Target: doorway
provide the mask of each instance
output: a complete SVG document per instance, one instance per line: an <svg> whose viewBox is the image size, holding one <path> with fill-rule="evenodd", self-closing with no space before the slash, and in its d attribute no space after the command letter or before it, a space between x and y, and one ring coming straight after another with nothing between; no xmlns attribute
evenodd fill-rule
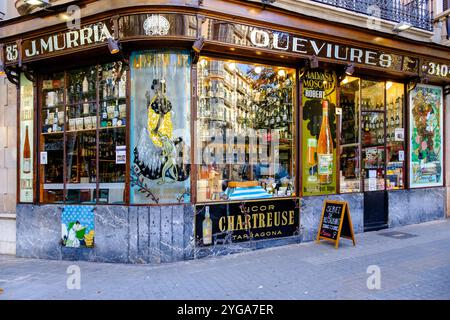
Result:
<svg viewBox="0 0 450 320"><path fill-rule="evenodd" d="M368 231L384 229L388 227L388 195L387 190L404 189L404 111L404 84L398 83L369 80L347 76L341 83L340 105L342 109L340 132L340 193L361 192L364 196L364 230Z"/></svg>

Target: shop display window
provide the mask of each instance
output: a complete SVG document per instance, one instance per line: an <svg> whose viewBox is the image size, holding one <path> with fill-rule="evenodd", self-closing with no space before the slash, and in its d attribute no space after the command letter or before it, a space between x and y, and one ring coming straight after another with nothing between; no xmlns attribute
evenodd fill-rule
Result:
<svg viewBox="0 0 450 320"><path fill-rule="evenodd" d="M197 81L198 95L196 128L197 144L196 162L197 166L197 202L210 201L256 199L290 196L294 195L295 177L295 150L294 146L295 130L295 70L283 67L255 64L205 57L201 57L198 64Z"/></svg>
<svg viewBox="0 0 450 320"><path fill-rule="evenodd" d="M386 189L390 190L403 189L405 180L405 137L404 114L404 105L405 107L404 93L405 89L404 84L389 82L386 82L386 134L387 156L386 179Z"/></svg>
<svg viewBox="0 0 450 320"><path fill-rule="evenodd" d="M44 203L79 203L84 204L107 203L125 203L126 153L126 73L121 62L109 64L68 71L63 73L44 76L42 83L41 131L40 138L40 201Z"/></svg>
<svg viewBox="0 0 450 320"><path fill-rule="evenodd" d="M134 52L130 59L131 75L131 97L130 152L131 156L130 177L130 204L169 203L187 203L191 202L190 193L191 180L190 176L191 164L190 158L191 94L191 55L188 51L166 50Z"/></svg>
<svg viewBox="0 0 450 320"><path fill-rule="evenodd" d="M341 81L340 106L342 110L341 127L340 154L340 193L361 192L360 181L360 147L359 143L360 131L359 118L360 106L360 79L348 76Z"/></svg>
<svg viewBox="0 0 450 320"><path fill-rule="evenodd" d="M384 141L385 135L385 83L381 82L366 80L361 80L361 133L363 182L363 191L371 191L384 190L385 186L385 145Z"/></svg>

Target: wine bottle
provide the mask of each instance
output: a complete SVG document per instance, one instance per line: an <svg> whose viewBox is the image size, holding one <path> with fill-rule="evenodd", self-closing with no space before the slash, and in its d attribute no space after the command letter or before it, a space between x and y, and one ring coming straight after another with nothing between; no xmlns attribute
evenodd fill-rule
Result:
<svg viewBox="0 0 450 320"><path fill-rule="evenodd" d="M86 76L85 76L82 83L82 91L85 96L89 91L89 83Z"/></svg>
<svg viewBox="0 0 450 320"><path fill-rule="evenodd" d="M329 184L332 182L333 166L333 144L329 122L328 113L328 101L323 99L322 106L322 122L319 136L317 149L318 163L318 172L319 180L320 184Z"/></svg>
<svg viewBox="0 0 450 320"><path fill-rule="evenodd" d="M23 173L26 174L30 173L31 171L31 155L29 137L29 128L27 124L25 131L25 137L23 153Z"/></svg>

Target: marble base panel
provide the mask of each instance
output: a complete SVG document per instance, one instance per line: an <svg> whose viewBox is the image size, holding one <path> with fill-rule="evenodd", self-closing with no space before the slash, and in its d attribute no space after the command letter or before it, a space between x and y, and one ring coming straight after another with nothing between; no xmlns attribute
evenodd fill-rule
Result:
<svg viewBox="0 0 450 320"><path fill-rule="evenodd" d="M60 245L61 229L61 207L54 205L35 206L22 204L17 206L17 233L16 256L21 257L62 260L80 260L100 262L127 263L152 263L171 262L194 258L193 237L193 206L163 206L141 207L113 206L97 206L95 210L95 247L91 249L87 248L68 248Z"/></svg>
<svg viewBox="0 0 450 320"><path fill-rule="evenodd" d="M388 224L390 228L400 226L419 223L434 220L443 219L445 218L447 197L446 188L443 187L439 188L428 188L393 191L388 192L389 214Z"/></svg>
<svg viewBox="0 0 450 320"><path fill-rule="evenodd" d="M38 206L21 204L17 206L17 225L16 256L23 257L62 260L78 260L119 263L150 263L155 264L215 256L220 256L259 249L316 240L324 200L348 201L353 227L355 233L362 233L364 229L364 195L359 193L305 197L300 199L300 232L298 236L274 239L243 242L206 248L194 246L194 205L158 206L97 206L95 210L95 248L68 248L60 246L61 228L61 206L53 205ZM447 195L446 188L388 191L389 203L389 227L411 224L445 218Z"/></svg>
<svg viewBox="0 0 450 320"><path fill-rule="evenodd" d="M354 233L362 233L364 230L364 199L362 193L353 193L351 194L332 195L322 196L317 196L303 197L301 200L300 219L300 223L303 235L302 236L302 241L312 241L316 240L322 212L324 201L329 200L344 201L348 202L350 208L350 212Z"/></svg>

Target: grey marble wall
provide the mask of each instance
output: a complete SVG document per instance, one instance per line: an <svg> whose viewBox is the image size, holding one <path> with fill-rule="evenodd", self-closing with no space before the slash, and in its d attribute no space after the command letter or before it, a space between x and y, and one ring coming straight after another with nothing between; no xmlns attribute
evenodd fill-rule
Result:
<svg viewBox="0 0 450 320"><path fill-rule="evenodd" d="M194 254L193 241L193 208L189 206L167 206L137 207L115 206L97 206L95 212L95 248L69 248L63 247L59 244L61 235L61 207L54 205L35 206L31 205L17 205L17 256L48 259L81 260L103 262L130 263L154 263L178 261L193 258Z"/></svg>
<svg viewBox="0 0 450 320"><path fill-rule="evenodd" d="M153 206L149 207L139 206L97 206L95 213L95 249L68 248L60 246L61 226L61 206L49 205L38 206L21 204L17 206L17 235L16 254L20 257L26 257L48 259L80 260L106 262L131 263L160 263L231 254L264 248L316 240L324 199L346 201L350 204L350 212L355 234L364 232L364 199L362 193L336 195L305 197L300 200L300 235L292 237L254 241L204 248L194 247L194 207L190 205L164 206ZM446 188L441 188L389 191L389 226L392 227L445 218Z"/></svg>
<svg viewBox="0 0 450 320"><path fill-rule="evenodd" d="M323 203L326 200L347 201L350 208L350 212L353 228L355 233L362 233L364 230L364 199L362 193L350 193L352 194L347 194L323 196L315 196L305 197L301 199L300 218L300 224L303 231L302 241L312 241L316 239L322 213Z"/></svg>
<svg viewBox="0 0 450 320"><path fill-rule="evenodd" d="M414 224L432 220L443 219L445 218L446 206L446 190L443 186L442 188L432 188L416 189L393 191L388 192L389 214L389 227L394 227L404 225Z"/></svg>

